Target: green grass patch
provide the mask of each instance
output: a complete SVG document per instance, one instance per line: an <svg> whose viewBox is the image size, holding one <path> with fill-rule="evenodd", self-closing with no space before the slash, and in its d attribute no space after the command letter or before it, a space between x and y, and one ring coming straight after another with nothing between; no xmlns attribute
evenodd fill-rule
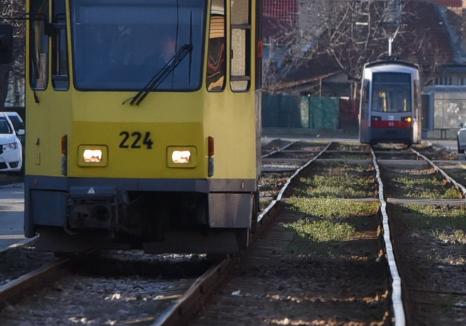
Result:
<svg viewBox="0 0 466 326"><path fill-rule="evenodd" d="M408 206L396 207L395 210L395 214L402 214L410 228L430 233L435 239L445 243L456 244L466 244L466 208L458 208L418 205L406 205Z"/></svg>
<svg viewBox="0 0 466 326"><path fill-rule="evenodd" d="M363 217L377 214L379 207L379 202L364 202L341 199L323 198L313 198L291 197L287 201L291 209L296 212L321 218L340 218Z"/></svg>
<svg viewBox="0 0 466 326"><path fill-rule="evenodd" d="M287 229L295 234L294 239L286 249L294 254L329 257L344 256L351 250L351 246L348 247L348 242L358 238L362 229L367 229L368 225L374 224L379 207L379 202L364 202L345 199L292 197L287 200L287 207L289 211L294 213L296 220L282 225Z"/></svg>
<svg viewBox="0 0 466 326"><path fill-rule="evenodd" d="M447 183L445 179L437 175L433 177L427 176L422 176L422 177L410 175L411 176L400 176L392 179L397 193L401 193L404 197L420 199L458 199L462 198L459 191L451 185Z"/></svg>
<svg viewBox="0 0 466 326"><path fill-rule="evenodd" d="M294 192L295 196L322 198L367 198L375 196L375 181L373 177L373 171L358 165L354 166L339 164L328 166L320 166L318 171L312 175L304 176L299 179L299 185L295 188Z"/></svg>
<svg viewBox="0 0 466 326"><path fill-rule="evenodd" d="M299 237L317 242L340 241L347 241L352 239L356 233L355 228L347 223L342 223L326 220L320 220L314 221L308 218L304 218L292 223L286 224L284 226L285 228L293 230Z"/></svg>

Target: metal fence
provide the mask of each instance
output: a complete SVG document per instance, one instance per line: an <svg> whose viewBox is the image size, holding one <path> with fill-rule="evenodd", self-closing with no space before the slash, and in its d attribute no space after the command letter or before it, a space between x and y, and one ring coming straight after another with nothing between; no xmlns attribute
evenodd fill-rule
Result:
<svg viewBox="0 0 466 326"><path fill-rule="evenodd" d="M262 98L262 124L264 128L298 128L334 130L341 129L352 129L357 128L357 113L355 107L351 101L333 97L280 95L264 94Z"/></svg>

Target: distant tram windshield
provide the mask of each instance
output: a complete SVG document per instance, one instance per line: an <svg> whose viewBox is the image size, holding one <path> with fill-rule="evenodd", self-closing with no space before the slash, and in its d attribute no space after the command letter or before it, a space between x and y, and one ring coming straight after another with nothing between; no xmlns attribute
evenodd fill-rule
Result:
<svg viewBox="0 0 466 326"><path fill-rule="evenodd" d="M75 82L77 89L92 90L125 90L132 91L141 89L173 56L182 46L192 41L193 50L159 86L157 90L177 90L182 91L199 89L201 82L202 55L205 20L205 0L73 0L72 6L73 40Z"/></svg>
<svg viewBox="0 0 466 326"><path fill-rule="evenodd" d="M372 101L371 110L375 112L399 113L411 111L411 75L406 73L373 73L373 80Z"/></svg>

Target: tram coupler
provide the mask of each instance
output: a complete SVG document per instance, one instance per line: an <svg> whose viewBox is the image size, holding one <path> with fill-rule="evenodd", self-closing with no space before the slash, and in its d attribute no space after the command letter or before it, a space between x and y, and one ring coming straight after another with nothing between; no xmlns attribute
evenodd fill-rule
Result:
<svg viewBox="0 0 466 326"><path fill-rule="evenodd" d="M72 230L85 229L92 229L113 231L119 215L122 210L119 197L121 197L116 189L112 187L72 187L69 192L68 203L68 208L67 227Z"/></svg>

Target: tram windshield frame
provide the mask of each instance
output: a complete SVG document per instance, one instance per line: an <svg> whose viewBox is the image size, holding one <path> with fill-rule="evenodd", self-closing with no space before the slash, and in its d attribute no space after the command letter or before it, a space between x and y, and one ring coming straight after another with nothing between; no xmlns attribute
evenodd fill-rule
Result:
<svg viewBox="0 0 466 326"><path fill-rule="evenodd" d="M201 88L202 78L207 6L205 0L72 0L71 5L71 13L74 83L77 90L113 91L137 91L144 87L155 72L159 71L183 44L192 44L192 53L182 61L155 91L195 91Z"/></svg>
<svg viewBox="0 0 466 326"><path fill-rule="evenodd" d="M408 113L412 112L412 82L410 73L388 72L375 72L372 77L372 90L371 111L379 113Z"/></svg>

